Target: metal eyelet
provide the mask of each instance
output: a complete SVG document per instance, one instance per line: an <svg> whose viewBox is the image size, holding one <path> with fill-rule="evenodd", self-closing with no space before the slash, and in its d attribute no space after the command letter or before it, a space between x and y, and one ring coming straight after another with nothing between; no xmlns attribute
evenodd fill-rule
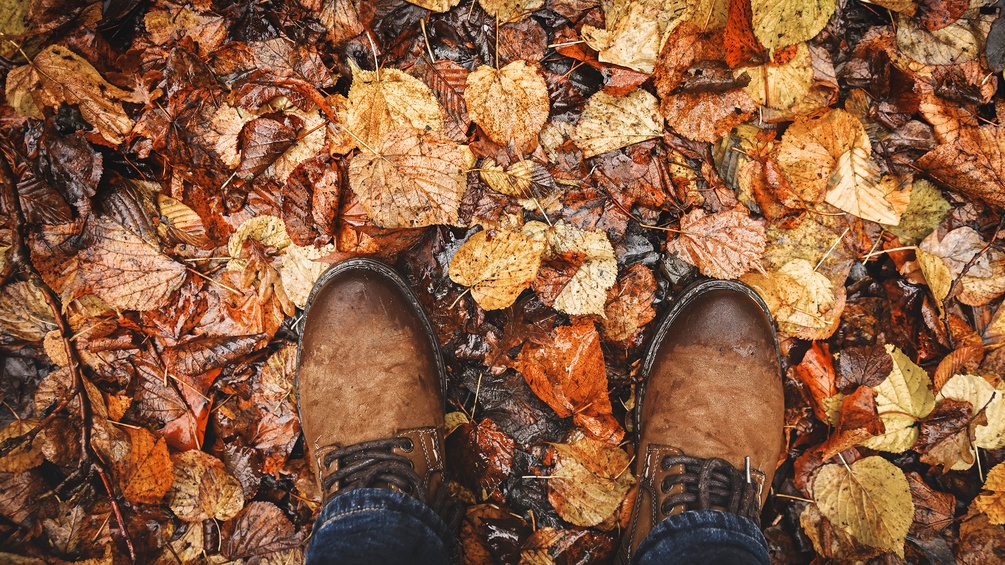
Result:
<svg viewBox="0 0 1005 565"><path fill-rule="evenodd" d="M414 451L414 443L412 439L407 437L402 439L404 439L406 443L401 447L402 451L408 453Z"/></svg>

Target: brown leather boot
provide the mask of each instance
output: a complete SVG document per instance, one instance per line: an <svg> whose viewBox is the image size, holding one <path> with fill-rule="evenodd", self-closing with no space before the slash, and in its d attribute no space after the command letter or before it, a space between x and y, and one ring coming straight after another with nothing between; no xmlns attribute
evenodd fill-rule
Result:
<svg viewBox="0 0 1005 565"><path fill-rule="evenodd" d="M443 434L445 373L443 362L430 322L404 280L386 264L367 258L354 258L334 265L317 281L307 304L303 333L300 341L296 389L298 405L307 451L326 503L334 494L361 487L388 488L409 494L439 510L447 488L440 488L444 466Z"/></svg>
<svg viewBox="0 0 1005 565"><path fill-rule="evenodd" d="M783 419L784 401L777 340L770 312L753 290L737 281L700 281L682 293L660 324L644 358L642 370L647 379L637 389L635 421L639 437L636 465L639 487L632 520L622 542L620 557L626 564L645 537L659 521L688 510L717 509L742 515L758 522L783 445Z"/></svg>

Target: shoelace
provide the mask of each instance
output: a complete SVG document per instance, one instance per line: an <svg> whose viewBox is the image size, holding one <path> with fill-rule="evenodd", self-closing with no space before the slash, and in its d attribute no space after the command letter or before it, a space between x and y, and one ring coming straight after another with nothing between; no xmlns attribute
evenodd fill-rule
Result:
<svg viewBox="0 0 1005 565"><path fill-rule="evenodd" d="M684 465L684 473L666 476L659 487L665 496L659 508L664 515L668 515L675 506L683 505L687 510L704 509L722 509L728 512L743 515L757 522L760 514L758 491L757 485L742 472L723 459L715 458L704 459L683 455L667 455L661 461L662 470L666 471L677 465ZM684 491L667 495L676 484L684 484Z"/></svg>
<svg viewBox="0 0 1005 565"><path fill-rule="evenodd" d="M422 478L416 473L410 460L406 457L392 452L396 448L409 451L415 448L413 442L408 436L363 442L329 452L322 458L326 469L337 461L339 468L322 478L322 488L327 497L334 495L331 488L339 482L338 493L360 488L392 486L426 504L441 517L451 530L456 532L463 516L463 508L455 498L451 496L448 489L441 485L432 495L432 499L428 501Z"/></svg>

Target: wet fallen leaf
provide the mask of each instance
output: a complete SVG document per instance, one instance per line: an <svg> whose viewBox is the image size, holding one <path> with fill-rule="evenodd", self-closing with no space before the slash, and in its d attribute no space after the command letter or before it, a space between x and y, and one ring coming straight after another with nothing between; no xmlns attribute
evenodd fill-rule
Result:
<svg viewBox="0 0 1005 565"><path fill-rule="evenodd" d="M945 399L937 404L935 408L921 424L918 442L914 447L921 455L921 461L934 466L941 466L944 473L954 469L965 470L975 462L975 455L972 448L975 424L987 422L985 415L974 417L971 405L967 402Z"/></svg>
<svg viewBox="0 0 1005 565"><path fill-rule="evenodd" d="M551 227L541 222L533 221L524 225L523 234L538 242L543 242L547 245L542 256L545 261L557 259L567 254L581 254L579 260L574 263L574 273L563 281L565 285L556 295L553 305L556 310L571 315L581 315L596 314L604 317L604 306L608 289L614 285L617 275L617 262L610 242L603 232L580 230L562 220Z"/></svg>
<svg viewBox="0 0 1005 565"><path fill-rule="evenodd" d="M721 279L736 279L751 269L760 267L759 262L765 248L764 226L739 208L707 215L702 209L695 209L680 220L680 236L668 242L666 251L677 254L684 260L698 267L704 275Z"/></svg>
<svg viewBox="0 0 1005 565"><path fill-rule="evenodd" d="M601 334L605 340L613 342L626 342L638 333L640 329L651 321L655 316L653 301L657 286L656 280L649 268L641 264L636 264L622 272L616 284L608 292L608 297L604 309L605 314Z"/></svg>
<svg viewBox="0 0 1005 565"><path fill-rule="evenodd" d="M983 410L987 419L987 423L980 423L976 426L974 443L976 447L987 449L998 449L1005 446L1005 384L999 384L997 388L988 383L984 378L969 374L955 375L944 384L936 396L936 400L940 402L946 399L969 403L974 414Z"/></svg>
<svg viewBox="0 0 1005 565"><path fill-rule="evenodd" d="M621 448L586 437L569 444L557 444L553 446L557 453L555 468L548 482L548 496L556 511L564 520L579 526L595 526L607 520L618 510L629 491L636 481L629 468L631 460Z"/></svg>
<svg viewBox="0 0 1005 565"><path fill-rule="evenodd" d="M550 105L547 86L537 67L523 60L517 60L500 69L496 69L482 65L468 76L464 96L471 120L479 125L491 140L503 146L511 143L522 152L527 153L537 145L537 137L548 118Z"/></svg>
<svg viewBox="0 0 1005 565"><path fill-rule="evenodd" d="M537 275L540 264L543 245L521 234L507 231L481 231L470 237L451 259L448 276L456 283L469 287L475 301L484 309L491 310L509 307L531 283Z"/></svg>
<svg viewBox="0 0 1005 565"><path fill-rule="evenodd" d="M982 490L985 491L974 500L974 505L977 510L987 515L992 524L1005 524L1005 464L1000 463L988 471Z"/></svg>
<svg viewBox="0 0 1005 565"><path fill-rule="evenodd" d="M526 343L516 359L516 367L523 375L533 391L561 417L569 417L591 437L604 441L617 443L625 433L612 415L605 367L599 336L592 322L583 321L574 325L558 327L541 343Z"/></svg>
<svg viewBox="0 0 1005 565"><path fill-rule="evenodd" d="M844 349L837 355L835 364L837 389L844 391L862 385L872 387L876 387L886 379L893 369L893 359L883 346L872 346L852 347Z"/></svg>
<svg viewBox="0 0 1005 565"><path fill-rule="evenodd" d="M171 487L174 479L172 461L164 438L158 438L144 428L125 428L124 430L128 436L128 454L121 460L113 461L116 479L126 500L135 504L158 504Z"/></svg>
<svg viewBox="0 0 1005 565"><path fill-rule="evenodd" d="M516 21L540 8L544 5L544 0L477 0L488 15L496 17L499 21L508 22Z"/></svg>
<svg viewBox="0 0 1005 565"><path fill-rule="evenodd" d="M303 542L295 531L292 523L275 504L263 501L252 501L244 509L221 527L221 536L224 540L219 552L228 559L235 560L266 556L283 550L298 549L302 547Z"/></svg>
<svg viewBox="0 0 1005 565"><path fill-rule="evenodd" d="M752 0L752 19L755 35L768 50L772 50L812 39L825 27L835 10L836 4L833 0L801 0L795 3L776 0Z"/></svg>
<svg viewBox="0 0 1005 565"><path fill-rule="evenodd" d="M905 540L914 512L909 485L902 470L880 457L874 456L858 460L850 465L832 464L821 467L813 483L814 498L820 509L821 514L829 519L832 525L846 532L865 545L903 555Z"/></svg>
<svg viewBox="0 0 1005 565"><path fill-rule="evenodd" d="M169 502L171 510L182 520L188 522L197 522L212 518L219 520L229 520L238 514L245 505L240 483L228 473L220 460L206 453L196 450L189 450L171 456L174 468L174 479L169 492Z"/></svg>
<svg viewBox="0 0 1005 565"><path fill-rule="evenodd" d="M32 283L25 281L16 281L0 289L0 325L7 335L30 342L37 342L43 340L49 332L55 330L55 321L41 289Z"/></svg>
<svg viewBox="0 0 1005 565"><path fill-rule="evenodd" d="M573 140L583 151L584 157L588 158L623 147L661 136L663 130L656 97L640 88L624 96L616 97L601 91L591 96L576 127Z"/></svg>
<svg viewBox="0 0 1005 565"><path fill-rule="evenodd" d="M837 328L845 299L844 288L836 289L825 275L817 271L809 261L798 258L792 260L767 276L759 273L750 273L743 276L741 280L754 288L765 301L775 318L781 332L805 339L827 339Z"/></svg>
<svg viewBox="0 0 1005 565"><path fill-rule="evenodd" d="M378 71L366 71L352 66L352 86L348 95L348 111L346 126L351 134L355 136L360 149L375 149L393 130L404 127L411 127L418 131L429 131L442 132L444 128L443 114L438 101L429 87L419 80L397 69L382 69Z"/></svg>
<svg viewBox="0 0 1005 565"><path fill-rule="evenodd" d="M877 394L876 402L879 413L886 429L886 433L862 442L864 446L878 450L899 453L911 448L917 440L918 434L917 422L930 414L935 407L935 398L931 390L931 381L924 369L916 365L901 351L894 346L887 344L886 350L893 360L893 369L883 382L875 387Z"/></svg>
<svg viewBox="0 0 1005 565"><path fill-rule="evenodd" d="M498 497L497 490L510 473L512 469L514 444L514 440L501 430L491 418L484 418L480 421L461 424L447 439L447 456L462 463L458 469L457 476L459 481L476 493L476 497L480 500Z"/></svg>
<svg viewBox="0 0 1005 565"><path fill-rule="evenodd" d="M385 228L417 227L436 224L458 224L458 207L466 187L465 162L459 145L433 132L418 134L410 128L399 128L386 135L378 146L364 151L351 160L348 173L350 186L371 219L377 224Z"/></svg>
<svg viewBox="0 0 1005 565"><path fill-rule="evenodd" d="M560 563L579 563L606 559L615 549L614 541L608 536L591 530L568 530L548 527L538 529L525 541L520 554L520 565L556 565Z"/></svg>
<svg viewBox="0 0 1005 565"><path fill-rule="evenodd" d="M20 444L16 444L10 452L0 458L0 472L18 474L38 466L43 462L44 458L41 448L40 442L36 443L21 442ZM18 437L31 431L38 425L39 421L35 419L19 419L10 423L0 431L0 443Z"/></svg>
<svg viewBox="0 0 1005 565"><path fill-rule="evenodd" d="M910 195L910 201L900 220L897 225L884 225L885 229L896 235L906 245L914 245L932 233L951 208L949 204L943 197L940 190L931 183L923 179L918 179L914 181Z"/></svg>

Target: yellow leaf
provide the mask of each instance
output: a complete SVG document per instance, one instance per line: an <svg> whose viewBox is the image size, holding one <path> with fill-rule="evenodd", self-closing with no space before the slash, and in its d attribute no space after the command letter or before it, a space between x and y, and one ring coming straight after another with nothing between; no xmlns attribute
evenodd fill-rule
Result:
<svg viewBox="0 0 1005 565"><path fill-rule="evenodd" d="M871 154L872 145L860 121L853 115L843 110L832 110L818 117L799 118L786 130L779 148L777 163L797 194L804 200L814 202L821 200L829 186L831 177L842 155L856 147L866 155Z"/></svg>
<svg viewBox="0 0 1005 565"><path fill-rule="evenodd" d="M571 315L583 315L594 314L604 317L607 290L613 286L617 277L617 263L612 245L603 231L583 231L563 221L561 221L550 227L541 222L533 221L525 225L523 233L536 241L546 242L547 247L543 258L547 260L566 253L575 252L582 253L585 258L572 278L557 296L553 305L556 310Z"/></svg>
<svg viewBox="0 0 1005 565"><path fill-rule="evenodd" d="M173 467L165 438L157 438L145 428L124 428L129 438L129 452L121 461L114 461L115 477L120 486L123 497L128 501L135 504L158 504L169 490L173 481Z"/></svg>
<svg viewBox="0 0 1005 565"><path fill-rule="evenodd" d="M47 333L54 330L56 322L51 310L46 301L42 290L30 281L14 281L0 289L0 327L6 335L21 340L35 342L41 341L45 338Z"/></svg>
<svg viewBox="0 0 1005 565"><path fill-rule="evenodd" d="M466 163L459 145L435 132L418 132L409 127L396 129L383 138L373 150L365 149L353 158L349 166L349 183L360 204L375 223L384 228L420 227L437 224L456 225L459 220L458 210L466 185Z"/></svg>
<svg viewBox="0 0 1005 565"><path fill-rule="evenodd" d="M941 191L926 179L916 179L913 184L910 194L910 202L901 217L898 225L884 225L885 229L897 236L904 245L912 245L917 243L927 236L938 226L948 213L951 208L950 204L943 197Z"/></svg>
<svg viewBox="0 0 1005 565"><path fill-rule="evenodd" d="M545 81L535 66L523 60L515 60L499 70L483 65L468 76L464 96L471 119L479 125L493 142L505 146L512 142L519 151L528 152L537 145L537 136L548 119L549 111L549 95Z"/></svg>
<svg viewBox="0 0 1005 565"><path fill-rule="evenodd" d="M559 516L571 523L579 526L592 527L611 518L621 505L635 480L629 469L631 461L627 454L618 447L586 437L570 444L554 444L557 455L555 468L548 483L548 497Z"/></svg>
<svg viewBox="0 0 1005 565"><path fill-rule="evenodd" d="M209 454L196 450L189 450L172 456L174 479L170 492L169 503L171 509L179 519L188 522L199 522L211 518L224 521L234 517L244 507L244 498L240 483L226 471L223 462Z"/></svg>
<svg viewBox="0 0 1005 565"><path fill-rule="evenodd" d="M518 21L528 14L540 8L544 5L544 0L478 0L480 5L488 15L495 17L502 23Z"/></svg>
<svg viewBox="0 0 1005 565"><path fill-rule="evenodd" d="M909 484L902 470L880 457L874 456L855 461L850 467L842 464L832 464L821 467L813 482L814 499L819 507L821 514L829 520L833 527L849 534L862 544L892 552L903 558L905 539L914 515L914 506L911 496Z"/></svg>
<svg viewBox="0 0 1005 565"><path fill-rule="evenodd" d="M901 191L895 176L880 177L880 168L871 160L870 152L859 147L853 147L840 156L830 177L825 201L840 209L866 220L895 225L899 223L901 215L909 204L910 186Z"/></svg>
<svg viewBox="0 0 1005 565"><path fill-rule="evenodd" d="M327 270L330 264L319 260L335 251L335 244L328 244L321 247L289 245L281 256L282 262L279 271L283 287L289 299L299 308L304 308L312 288L317 279Z"/></svg>
<svg viewBox="0 0 1005 565"><path fill-rule="evenodd" d="M974 500L975 507L981 512L985 513L993 524L1005 524L1005 463L999 463L988 472L983 488L984 492Z"/></svg>
<svg viewBox="0 0 1005 565"><path fill-rule="evenodd" d="M41 465L44 459L41 440L30 442L22 442L0 459L0 472L18 474ZM0 443L27 433L39 424L38 419L22 419L12 421L0 431Z"/></svg>
<svg viewBox="0 0 1005 565"><path fill-rule="evenodd" d="M751 79L744 89L756 103L778 110L789 110L807 97L814 82L814 72L810 51L805 43L800 43L791 59L780 65L767 64L758 66L734 69L734 76L738 77L745 72Z"/></svg>
<svg viewBox="0 0 1005 565"><path fill-rule="evenodd" d="M8 104L16 111L27 116L43 119L44 115L38 107L32 95L32 91L39 85L38 75L30 65L10 69L6 80L5 93Z"/></svg>
<svg viewBox="0 0 1005 565"><path fill-rule="evenodd" d="M482 231L473 235L464 243L451 260L449 268L449 277L456 283L470 287L473 299L485 310L493 310L507 307L513 304L520 293L528 287L537 275L540 264L542 245L518 233L503 231L494 232Z"/></svg>
<svg viewBox="0 0 1005 565"><path fill-rule="evenodd" d="M994 16L981 15L978 10L970 9L957 21L933 32L918 24L915 19L901 15L897 16L897 44L898 52L913 60L926 65L947 65L958 64L978 58L983 50L983 38L986 38Z"/></svg>
<svg viewBox="0 0 1005 565"><path fill-rule="evenodd" d="M658 111L658 101L655 96L641 89L637 89L626 95L614 97L601 90L592 96L585 107L572 137L573 141L583 150L584 157L588 158L620 148L650 139L661 137L663 133L662 120Z"/></svg>
<svg viewBox="0 0 1005 565"><path fill-rule="evenodd" d="M492 159L488 157L480 167L480 176L490 188L502 194L519 198L540 197L546 196L541 189L551 189L555 183L546 167L534 161L528 160L520 161L511 165L505 170Z"/></svg>
<svg viewBox="0 0 1005 565"><path fill-rule="evenodd" d="M429 10L435 12L443 13L448 11L459 4L461 0L406 0L410 3Z"/></svg>
<svg viewBox="0 0 1005 565"><path fill-rule="evenodd" d="M814 269L814 265L805 259L795 258L770 274L750 273L742 277L742 281L754 288L765 301L776 320L779 330L786 334L805 339L825 339L831 335L838 325L845 298L843 285L836 290L829 278Z"/></svg>
<svg viewBox="0 0 1005 565"><path fill-rule="evenodd" d="M439 103L430 88L416 78L396 69L390 68L382 69L378 72L361 70L353 64L352 69L353 78L348 97L348 114L346 118L346 126L350 132L359 138L358 145L360 149L374 149L392 130L407 126L419 131L430 131L442 132L444 126L443 115Z"/></svg>
<svg viewBox="0 0 1005 565"><path fill-rule="evenodd" d="M836 0L751 0L753 31L763 46L769 50L773 50L813 39L826 25L835 11Z"/></svg>
<svg viewBox="0 0 1005 565"><path fill-rule="evenodd" d="M976 426L974 444L980 448L994 450L1005 446L1005 384L1000 384L997 389L990 384L982 377L968 374L957 374L948 380L939 391L936 400L951 399L970 403L973 414L984 409L988 424Z"/></svg>
<svg viewBox="0 0 1005 565"><path fill-rule="evenodd" d="M606 13L605 30L589 25L584 25L581 30L581 35L586 44L599 52L598 59L603 62L619 65L644 73L652 73L659 52L661 37L658 20L659 8L642 2L630 2L626 12L619 18L615 18L609 9Z"/></svg>
<svg viewBox="0 0 1005 565"><path fill-rule="evenodd" d="M891 344L886 344L886 350L891 356L894 363L891 372L883 382L875 388L877 395L875 400L878 413L885 426L886 433L863 441L861 445L875 450L900 453L912 447L917 440L919 431L916 425L918 420L925 418L935 408L935 398L931 390L931 380L925 370L915 364L901 351Z"/></svg>

